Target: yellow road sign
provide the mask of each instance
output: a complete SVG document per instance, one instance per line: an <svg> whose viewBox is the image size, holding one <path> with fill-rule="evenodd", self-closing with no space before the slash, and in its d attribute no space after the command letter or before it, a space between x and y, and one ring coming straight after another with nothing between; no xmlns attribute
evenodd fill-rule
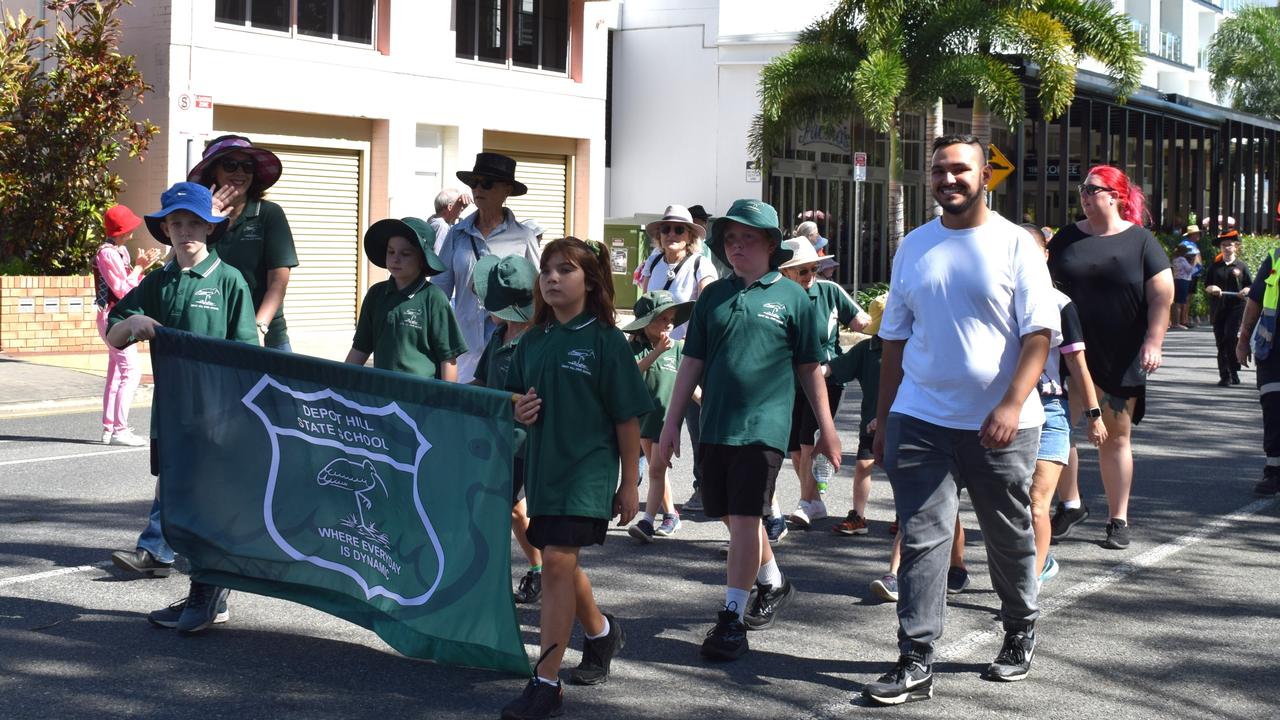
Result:
<svg viewBox="0 0 1280 720"><path fill-rule="evenodd" d="M988 191L992 191L996 188L1013 173L1015 167L994 144L989 144L989 150L990 154L989 163L992 169L991 179L987 185Z"/></svg>

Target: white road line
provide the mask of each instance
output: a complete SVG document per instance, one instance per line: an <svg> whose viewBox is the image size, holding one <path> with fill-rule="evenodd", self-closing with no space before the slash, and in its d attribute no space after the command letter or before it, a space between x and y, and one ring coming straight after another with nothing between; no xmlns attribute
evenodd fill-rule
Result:
<svg viewBox="0 0 1280 720"><path fill-rule="evenodd" d="M131 447L95 452L52 456L14 460L0 461L0 466L19 465L59 460L100 456L133 452L137 452L149 450L147 447Z"/></svg>
<svg viewBox="0 0 1280 720"><path fill-rule="evenodd" d="M1062 593L1050 596L1040 604L1040 618L1063 610L1140 570L1157 564L1186 548L1199 543L1219 530L1246 519L1275 504L1276 499L1264 498L1251 503L1226 516L1221 517L1171 541L1150 549L1102 574L1073 586ZM1003 630L999 621L994 621L989 628L971 633L954 642L947 643L935 654L938 661L960 661L980 647L990 649L996 640L1003 637Z"/></svg>
<svg viewBox="0 0 1280 720"><path fill-rule="evenodd" d="M67 567L25 575L6 578L0 578L0 587L2 587L40 580L64 575L100 569L101 566L89 565L84 566L72 567Z"/></svg>

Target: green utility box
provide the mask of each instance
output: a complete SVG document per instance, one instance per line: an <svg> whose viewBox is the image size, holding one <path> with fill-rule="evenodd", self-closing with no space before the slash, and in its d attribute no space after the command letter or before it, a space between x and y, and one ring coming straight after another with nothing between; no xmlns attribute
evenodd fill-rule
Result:
<svg viewBox="0 0 1280 720"><path fill-rule="evenodd" d="M642 261L649 256L652 246L644 229L642 219L633 217L607 219L605 226L605 243L610 254L612 276L615 293L615 306L621 310L630 310L637 299L639 292L633 281L633 273Z"/></svg>

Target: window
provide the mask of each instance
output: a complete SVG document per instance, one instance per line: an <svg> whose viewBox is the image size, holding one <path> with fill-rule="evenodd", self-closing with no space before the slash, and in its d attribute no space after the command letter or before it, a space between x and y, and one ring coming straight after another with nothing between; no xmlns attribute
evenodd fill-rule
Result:
<svg viewBox="0 0 1280 720"><path fill-rule="evenodd" d="M376 0L216 0L215 20L219 22L303 36L329 39L368 45L373 44ZM292 21L296 16L296 27Z"/></svg>
<svg viewBox="0 0 1280 720"><path fill-rule="evenodd" d="M569 0L456 0L456 54L459 58L562 73L568 71L569 17Z"/></svg>

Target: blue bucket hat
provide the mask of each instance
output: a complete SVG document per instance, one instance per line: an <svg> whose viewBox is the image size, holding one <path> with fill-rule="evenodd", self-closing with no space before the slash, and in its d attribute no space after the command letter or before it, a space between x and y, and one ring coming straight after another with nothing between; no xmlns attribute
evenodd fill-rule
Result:
<svg viewBox="0 0 1280 720"><path fill-rule="evenodd" d="M731 265L724 250L723 236L729 222L736 222L766 231L769 237L777 246L769 260L769 266L774 269L791 259L793 254L790 249L783 247L777 212L771 205L755 199L740 199L735 201L725 215L716 218L712 225L710 247L711 251L726 265Z"/></svg>
<svg viewBox="0 0 1280 720"><path fill-rule="evenodd" d="M163 228L162 219L175 211L185 210L194 214L203 220L215 225L214 232L206 239L206 244L213 244L224 234L227 228L226 218L214 215L212 211L212 194L209 189L197 183L181 182L175 184L161 195L161 210L145 216L145 221L149 231L157 241L168 246L172 244Z"/></svg>

